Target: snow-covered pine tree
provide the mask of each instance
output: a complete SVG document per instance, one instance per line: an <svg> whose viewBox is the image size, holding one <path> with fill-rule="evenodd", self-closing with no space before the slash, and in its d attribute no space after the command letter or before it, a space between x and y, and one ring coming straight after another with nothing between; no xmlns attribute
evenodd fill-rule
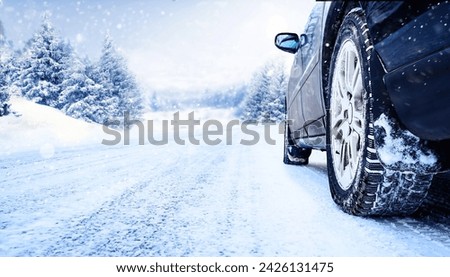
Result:
<svg viewBox="0 0 450 277"><path fill-rule="evenodd" d="M266 111L264 120L267 120L273 122L280 122L285 120L285 96L287 91L288 79L288 75L286 74L285 67L283 63L279 62L274 64L273 67L272 81L270 87L269 92L267 96L264 100L262 106L267 108Z"/></svg>
<svg viewBox="0 0 450 277"><path fill-rule="evenodd" d="M148 107L150 107L150 110L153 111L159 111L161 107L161 106L158 94L155 92L149 97L148 98Z"/></svg>
<svg viewBox="0 0 450 277"><path fill-rule="evenodd" d="M268 114L267 107L263 106L265 99L269 93L271 86L273 70L273 66L272 63L266 63L262 68L262 69L255 73L249 85L246 99L243 101L241 109L242 109L242 120L264 120L268 117L267 112Z"/></svg>
<svg viewBox="0 0 450 277"><path fill-rule="evenodd" d="M61 92L59 96L58 107L59 108L67 113L67 109L73 104L87 97L88 92L85 88L86 82L87 77L85 73L85 66L78 58L73 55L71 59L72 63L71 67L67 68L64 73L65 77L61 84ZM77 117L72 114L71 116Z"/></svg>
<svg viewBox="0 0 450 277"><path fill-rule="evenodd" d="M99 100L103 87L94 80L93 66L87 58L83 61L74 55L73 54L71 65L65 72L66 77L61 85L61 91L59 103L60 108L68 115L75 118L79 118L89 122L97 122L101 123L106 117L106 111L98 112L104 108L98 103L102 102Z"/></svg>
<svg viewBox="0 0 450 277"><path fill-rule="evenodd" d="M129 71L123 57L118 53L113 44L111 37L107 35L104 42L104 45L98 66L97 78L99 78L99 82L102 86L102 90L100 100L103 107L107 107L108 115L110 117L122 116L125 112L129 112L130 115L137 116L141 114L143 109L143 100L137 84L133 76Z"/></svg>
<svg viewBox="0 0 450 277"><path fill-rule="evenodd" d="M61 91L61 85L65 78L64 74L70 66L71 56L72 58L71 47L58 36L51 23L48 14L45 14L40 29L27 44L23 51L18 63L20 72L13 84L21 91L21 94L37 103L54 107L58 107L59 95Z"/></svg>
<svg viewBox="0 0 450 277"><path fill-rule="evenodd" d="M9 105L8 101L10 96L10 87L11 79L14 73L14 67L13 63L14 57L14 52L11 44L6 38L4 33L4 29L1 20L0 23L0 116L8 115L9 111Z"/></svg>
<svg viewBox="0 0 450 277"><path fill-rule="evenodd" d="M251 81L247 91L247 96L242 103L240 110L241 118L244 120L256 120L262 122L278 122L284 120L285 115L285 95L287 88L287 84L288 80L283 63L270 61L265 64L259 71L257 71Z"/></svg>

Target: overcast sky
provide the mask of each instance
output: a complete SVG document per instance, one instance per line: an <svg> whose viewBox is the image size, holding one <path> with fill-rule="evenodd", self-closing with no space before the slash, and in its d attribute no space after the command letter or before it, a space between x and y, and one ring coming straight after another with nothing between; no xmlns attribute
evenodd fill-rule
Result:
<svg viewBox="0 0 450 277"><path fill-rule="evenodd" d="M43 12L49 10L55 27L62 36L70 40L81 56L86 55L95 60L99 56L103 39L106 33L110 33L121 52L127 57L130 68L136 75L142 84L157 89L173 88L184 89L200 89L227 85L248 80L256 68L272 57L291 60L293 56L281 52L272 45L275 33L286 31L301 32L315 0L229 0L211 1L189 0L152 0L148 1L130 0L85 0L71 1L49 0L45 1L29 0L0 0L0 18L3 22L7 37L19 48L38 29Z"/></svg>

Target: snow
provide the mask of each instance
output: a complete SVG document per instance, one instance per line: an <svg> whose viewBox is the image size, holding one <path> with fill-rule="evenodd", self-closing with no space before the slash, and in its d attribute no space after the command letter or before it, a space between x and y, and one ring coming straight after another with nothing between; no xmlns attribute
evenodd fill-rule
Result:
<svg viewBox="0 0 450 277"><path fill-rule="evenodd" d="M1 154L0 167L0 256L260 256L450 256L449 226L409 218L365 219L344 214L332 201L329 192L324 153L314 152L307 167L286 166L282 162L283 137L274 130L271 136L277 140L277 145L269 145L263 141L254 146L234 145L178 145L171 139L167 145L131 145L103 146L96 138L97 125L89 124L68 118L57 111L19 99L13 99L12 108L23 116L0 118L2 129L1 145L9 145L9 155ZM219 115L226 111L205 110L198 115L203 118ZM233 142L237 142L245 135L234 131ZM152 118L161 119L172 114L151 114ZM264 129L261 125L257 129L261 134Z"/></svg>
<svg viewBox="0 0 450 277"><path fill-rule="evenodd" d="M395 131L393 128L393 123L384 113L375 121L374 126L383 130L386 135L384 138L384 144L377 149L380 160L386 165L393 165L397 163L401 163L407 165L419 165L428 167L432 167L436 166L438 160L435 154L429 150L424 150L418 147L420 139L408 131Z"/></svg>
<svg viewBox="0 0 450 277"><path fill-rule="evenodd" d="M11 155L16 152L33 151L37 151L45 158L51 158L58 147L66 147L91 143L97 141L101 141L102 134L101 125L88 123L68 117L58 110L47 106L41 105L19 97L12 97L10 101L12 111L15 115L0 117L0 126L2 134L0 137L0 155Z"/></svg>

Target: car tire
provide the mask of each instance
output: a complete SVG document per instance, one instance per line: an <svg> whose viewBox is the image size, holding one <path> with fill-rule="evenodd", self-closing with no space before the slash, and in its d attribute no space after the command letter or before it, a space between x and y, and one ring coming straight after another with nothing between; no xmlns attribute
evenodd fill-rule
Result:
<svg viewBox="0 0 450 277"><path fill-rule="evenodd" d="M361 9L354 9L347 14L343 21L338 33L331 60L328 87L325 93L327 116L327 161L330 189L333 200L347 213L358 215L399 215L410 214L417 210L423 201L431 184L432 176L425 174L421 175L413 172L403 173L385 168L378 157L374 128L374 117L372 111L377 107L371 90L370 61L374 53L364 14Z"/></svg>
<svg viewBox="0 0 450 277"><path fill-rule="evenodd" d="M309 157L311 154L312 150L307 148L303 148L296 145L294 141L292 140L289 126L288 121L285 122L284 139L284 148L283 163L290 165L307 165L309 162Z"/></svg>

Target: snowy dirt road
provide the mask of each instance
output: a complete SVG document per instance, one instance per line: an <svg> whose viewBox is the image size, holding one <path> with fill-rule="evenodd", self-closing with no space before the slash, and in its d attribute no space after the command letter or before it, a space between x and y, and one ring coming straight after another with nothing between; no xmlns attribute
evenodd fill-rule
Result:
<svg viewBox="0 0 450 277"><path fill-rule="evenodd" d="M428 216L399 218L368 219L351 216L340 211L330 198L324 153L313 153L310 165L306 167L285 166L281 161L282 145L280 136L275 147L262 142L254 146L233 145L201 146L168 144L164 146L144 145L106 147L96 144L74 148L58 148L52 157L45 159L37 152L16 153L1 158L0 165L0 256L450 256L450 224L446 214L437 219Z"/></svg>

